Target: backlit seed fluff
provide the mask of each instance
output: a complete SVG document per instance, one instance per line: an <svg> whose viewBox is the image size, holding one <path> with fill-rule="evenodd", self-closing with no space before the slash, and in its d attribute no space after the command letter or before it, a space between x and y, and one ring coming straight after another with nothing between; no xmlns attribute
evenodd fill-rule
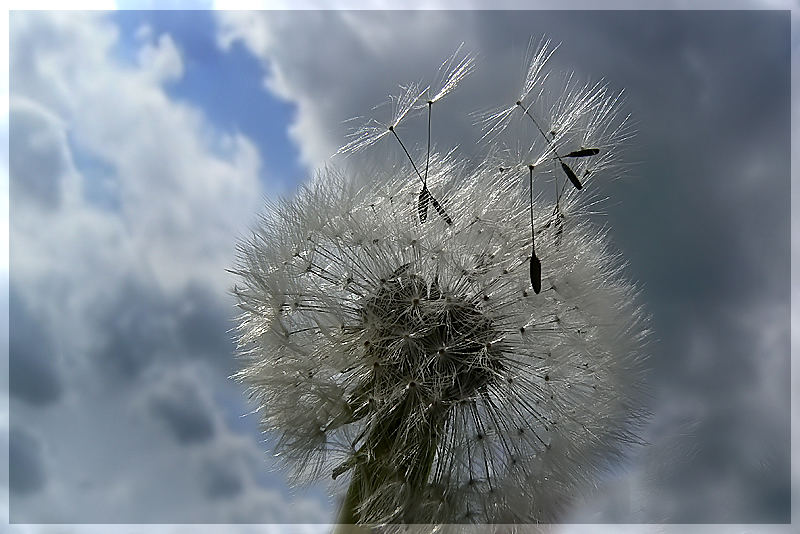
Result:
<svg viewBox="0 0 800 534"><path fill-rule="evenodd" d="M541 293L532 292L529 264L532 244L528 167L502 165L493 155L475 165L460 165L434 154L426 187L446 211L452 225L433 211L424 223L419 218L420 179L411 169L394 168L370 173L371 180L329 169L301 188L295 197L270 206L250 238L240 243L235 293L241 313L237 332L241 370L236 375L257 405L263 427L276 438L276 451L299 480L336 479L358 495L356 517L362 523L527 523L556 521L565 505L632 441L643 416L641 405L646 317L636 302L636 290L621 274L623 261L609 249L606 235L588 220L586 191L566 190L557 209L534 198L534 241L541 268ZM596 116L581 124L599 129Z"/></svg>

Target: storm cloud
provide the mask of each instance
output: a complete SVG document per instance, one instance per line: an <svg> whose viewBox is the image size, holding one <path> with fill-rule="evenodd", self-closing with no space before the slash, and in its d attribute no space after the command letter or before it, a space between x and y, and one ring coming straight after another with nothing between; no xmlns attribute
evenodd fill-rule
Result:
<svg viewBox="0 0 800 534"><path fill-rule="evenodd" d="M9 432L9 487L13 495L22 496L39 491L46 483L46 475L44 464L42 446L38 438L33 434L21 427L12 427Z"/></svg>

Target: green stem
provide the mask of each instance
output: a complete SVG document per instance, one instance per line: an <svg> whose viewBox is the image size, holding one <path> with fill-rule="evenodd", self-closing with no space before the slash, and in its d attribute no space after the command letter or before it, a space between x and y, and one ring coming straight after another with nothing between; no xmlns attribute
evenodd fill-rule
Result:
<svg viewBox="0 0 800 534"><path fill-rule="evenodd" d="M348 527L356 527L357 517L357 509L360 501L359 488L361 484L361 476L362 470L357 466L354 470L353 477L344 500L342 506L338 520L338 526L334 532L337 534L347 532L356 532L350 529Z"/></svg>
<svg viewBox="0 0 800 534"><path fill-rule="evenodd" d="M435 423L443 419L434 416L432 421L425 425L414 438L422 445L415 448L416 452L398 463L396 449L399 433L407 425L402 425L403 420L411 410L406 410L413 402L408 396L402 407L393 412L387 419L378 424L373 428L359 453L369 450L368 459L355 465L350 485L344 499L334 534L367 533L372 530L363 525L359 510L366 499L388 481L400 479L410 485L410 501L405 503L403 513L399 520L405 522L414 522L413 500L424 494L435 456L440 425Z"/></svg>

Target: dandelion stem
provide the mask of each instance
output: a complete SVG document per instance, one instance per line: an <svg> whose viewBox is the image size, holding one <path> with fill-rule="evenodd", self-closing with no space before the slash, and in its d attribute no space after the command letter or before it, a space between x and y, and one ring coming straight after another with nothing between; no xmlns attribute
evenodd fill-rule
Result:
<svg viewBox="0 0 800 534"><path fill-rule="evenodd" d="M433 102L429 100L427 103L428 105L428 119L427 142L427 151L425 173L423 184L426 188L429 168L430 155L431 135L431 120L432 106Z"/></svg>
<svg viewBox="0 0 800 534"><path fill-rule="evenodd" d="M396 483L404 487L405 501L400 514L395 520L401 522L412 522L416 511L411 504L417 502L425 490L432 468L438 442L438 438L444 419L442 411L432 413L426 424L416 425L419 430L411 436L400 434L401 430L410 426L404 419L415 415L418 411L414 405L420 401L414 398L414 394L411 390L403 402L374 426L356 455L366 459L355 464L350 485L341 509L338 521L340 526L335 533L354 532L342 529L341 525L365 524L363 506L375 495L379 493L379 488L387 484ZM397 458L397 442L401 440L415 444L412 449L406 449L410 453L398 464L392 461Z"/></svg>
<svg viewBox="0 0 800 534"><path fill-rule="evenodd" d="M357 525L357 510L360 500L359 488L361 484L360 477L361 470L357 469L356 470L341 508L340 514L337 520L337 526L334 530L334 534L358 534L370 532L370 529L361 525Z"/></svg>

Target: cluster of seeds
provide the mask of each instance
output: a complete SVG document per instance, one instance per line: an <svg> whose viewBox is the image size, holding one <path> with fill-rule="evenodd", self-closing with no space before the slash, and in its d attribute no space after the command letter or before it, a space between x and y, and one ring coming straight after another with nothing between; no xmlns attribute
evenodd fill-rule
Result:
<svg viewBox="0 0 800 534"><path fill-rule="evenodd" d="M417 523L503 523L552 521L574 494L593 480L602 462L622 452L643 415L640 405L646 318L635 302L635 288L621 277L622 261L608 250L606 235L588 222L586 190L562 189L554 209L533 197L533 172L540 164L488 156L476 165L460 166L452 159L429 153L425 169L384 169L369 183L328 170L304 187L295 198L271 206L251 238L240 244L236 296L242 313L238 330L241 370L237 375L258 405L264 428L278 437L276 450L300 480L326 478L347 483L341 521L378 524ZM540 147L543 152L560 154L550 175L555 181L563 158L591 144L605 158L589 162L598 152L587 151L570 164L570 173L590 183L602 168L619 127L599 126L597 112L610 121L609 100L592 93L570 109L578 118L539 120L549 127L559 119L563 130ZM369 146L382 130L376 127L357 134L358 147ZM473 63L451 60L453 75L443 80L465 75ZM439 217L421 216L433 198ZM532 279L533 257L541 258L537 284ZM392 133L400 119L385 126ZM539 51L534 62L550 57ZM528 71L540 77L541 65Z"/></svg>

